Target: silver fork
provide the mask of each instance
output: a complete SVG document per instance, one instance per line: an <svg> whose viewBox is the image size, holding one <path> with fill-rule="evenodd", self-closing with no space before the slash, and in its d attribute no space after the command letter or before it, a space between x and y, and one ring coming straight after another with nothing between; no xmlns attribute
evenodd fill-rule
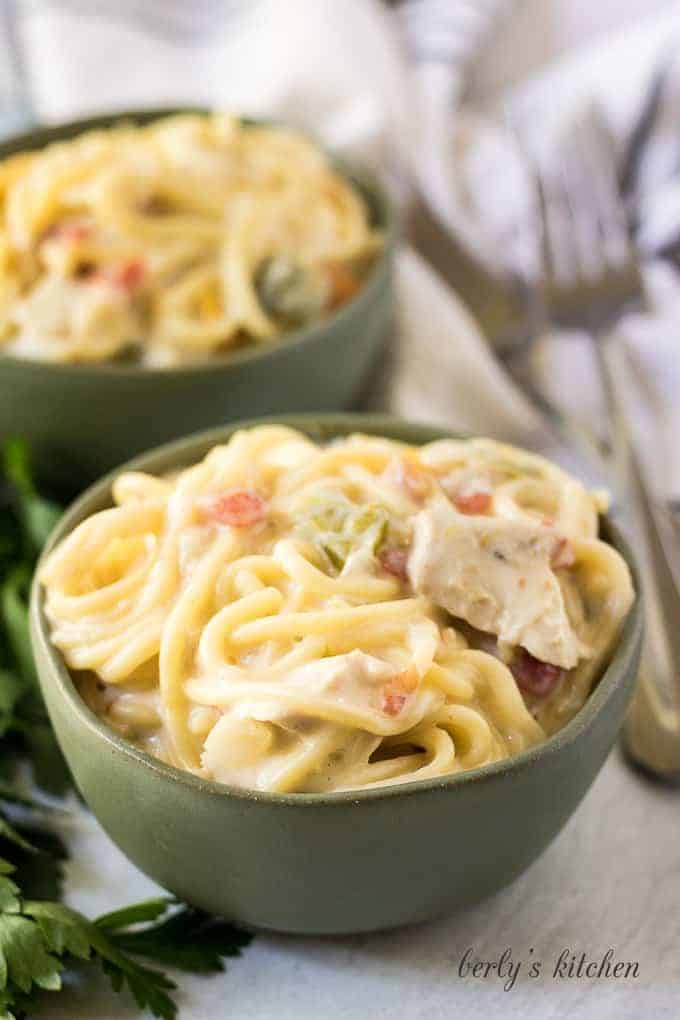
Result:
<svg viewBox="0 0 680 1020"><path fill-rule="evenodd" d="M631 757L644 768L668 779L680 780L680 600L676 581L680 576L676 552L672 547L670 530L659 503L649 492L630 431L621 385L622 365L613 332L625 309L645 306L639 264L630 240L624 208L619 196L613 152L606 126L595 107L589 109L570 125L570 129L547 160L526 155L534 175L540 210L542 250L541 292L550 321L563 326L584 328L592 338L606 401L615 485L622 500L622 514L634 540L644 594L646 631L639 679L624 731L624 746Z"/></svg>

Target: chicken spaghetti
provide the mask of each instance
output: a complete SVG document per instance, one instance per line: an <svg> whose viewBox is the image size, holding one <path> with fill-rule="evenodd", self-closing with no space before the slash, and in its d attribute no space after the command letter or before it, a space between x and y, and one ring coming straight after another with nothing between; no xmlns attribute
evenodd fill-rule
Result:
<svg viewBox="0 0 680 1020"><path fill-rule="evenodd" d="M115 505L86 519L51 554L41 572L52 635L92 709L132 741L169 763L227 784L273 792L313 792L372 787L446 775L507 758L542 741L564 725L581 708L606 665L634 596L629 570L618 552L598 537L598 515L604 500L543 458L488 440L441 440L419 447L369 435L355 435L320 446L292 428L269 424L237 432L198 463L168 478L132 472L120 475L112 488Z"/></svg>
<svg viewBox="0 0 680 1020"><path fill-rule="evenodd" d="M357 292L381 244L362 195L307 138L284 128L246 123L225 114L168 116L145 126L124 123L9 157L0 164L0 353L53 362L103 362L126 359L153 366L185 365L246 345L265 344L330 314Z"/></svg>

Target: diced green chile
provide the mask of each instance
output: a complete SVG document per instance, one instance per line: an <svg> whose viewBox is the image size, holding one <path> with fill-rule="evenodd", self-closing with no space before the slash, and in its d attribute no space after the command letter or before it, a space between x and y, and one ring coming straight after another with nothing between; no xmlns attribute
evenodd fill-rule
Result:
<svg viewBox="0 0 680 1020"><path fill-rule="evenodd" d="M288 326L299 326L318 318L322 312L325 304L326 294L320 278L287 256L279 255L267 258L260 264L255 275L255 288L260 302L265 312L272 318Z"/></svg>
<svg viewBox="0 0 680 1020"><path fill-rule="evenodd" d="M386 540L389 527L389 512L378 503L357 508L339 492L335 498L320 500L309 506L303 516L298 529L302 535L318 547L332 567L341 572L351 552L363 546L375 554Z"/></svg>

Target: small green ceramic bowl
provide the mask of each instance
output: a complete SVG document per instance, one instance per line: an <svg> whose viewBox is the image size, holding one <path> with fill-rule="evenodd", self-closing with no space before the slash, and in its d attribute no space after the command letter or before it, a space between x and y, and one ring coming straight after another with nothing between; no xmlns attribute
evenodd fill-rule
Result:
<svg viewBox="0 0 680 1020"><path fill-rule="evenodd" d="M136 865L183 900L251 926L288 932L333 934L375 930L428 919L482 899L513 880L543 851L572 814L597 774L616 738L635 681L641 640L641 612L636 599L611 662L583 709L562 731L542 745L512 759L458 775L373 790L327 794L276 795L251 792L206 781L161 763L131 745L103 724L83 703L59 654L50 644L40 588L34 585L31 609L32 640L43 691L56 733L83 796L107 832ZM342 415L286 417L282 420L321 441L360 430L420 444L451 433L390 418ZM215 430L170 444L136 459L128 466L161 474L197 461L216 443L226 441L236 426ZM49 541L49 550L88 515L111 505L111 475L87 491L68 512ZM609 523L605 534L633 566L629 549Z"/></svg>
<svg viewBox="0 0 680 1020"><path fill-rule="evenodd" d="M383 345L393 316L392 270L397 228L395 212L385 192L369 176L332 157L337 169L363 193L375 225L384 232L385 247L355 297L332 315L269 346L246 349L211 358L194 366L159 369L123 364L58 365L0 355L0 437L19 434L30 442L36 474L41 483L68 498L119 463L153 446L188 433L251 415L347 408L357 396ZM166 109L108 115L30 131L0 143L0 159L22 150L40 148L56 140L67 139L91 129L111 126L123 120L144 124L179 110Z"/></svg>

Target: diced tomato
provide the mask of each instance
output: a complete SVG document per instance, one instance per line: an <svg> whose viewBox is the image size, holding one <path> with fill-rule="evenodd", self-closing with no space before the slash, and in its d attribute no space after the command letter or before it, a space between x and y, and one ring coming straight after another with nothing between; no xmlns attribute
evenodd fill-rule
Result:
<svg viewBox="0 0 680 1020"><path fill-rule="evenodd" d="M378 558L384 570L403 581L408 580L407 567L409 552L407 548L393 547L388 547L381 551Z"/></svg>
<svg viewBox="0 0 680 1020"><path fill-rule="evenodd" d="M266 502L256 492L243 490L224 494L219 494L205 498L200 504L203 515L207 520L237 528L249 527L260 522L266 518Z"/></svg>
<svg viewBox="0 0 680 1020"><path fill-rule="evenodd" d="M105 278L112 284L125 290L129 291L137 289L143 283L146 271L144 260L140 258L129 258L104 273Z"/></svg>
<svg viewBox="0 0 680 1020"><path fill-rule="evenodd" d="M511 667L519 688L523 691L536 697L545 697L552 692L561 678L564 671L558 666L539 660L526 650L520 647L519 653Z"/></svg>
<svg viewBox="0 0 680 1020"><path fill-rule="evenodd" d="M407 696L406 694L386 690L383 695L382 710L386 715L395 716L401 712L405 704Z"/></svg>
<svg viewBox="0 0 680 1020"><path fill-rule="evenodd" d="M484 490L460 491L453 496L453 502L459 512L469 515L483 515L488 513L491 508L492 502L492 493Z"/></svg>
<svg viewBox="0 0 680 1020"><path fill-rule="evenodd" d="M338 308L352 297L360 287L359 281L349 267L341 262L329 261L324 266L324 270L329 286L329 296L328 307L332 309Z"/></svg>
<svg viewBox="0 0 680 1020"><path fill-rule="evenodd" d="M386 715L397 716L402 710L409 694L416 690L419 684L419 677L417 671L412 667L394 676L383 688L382 710Z"/></svg>
<svg viewBox="0 0 680 1020"><path fill-rule="evenodd" d="M575 557L573 547L567 538L562 536L557 538L556 543L551 558L551 565L553 569L568 568L574 565Z"/></svg>

